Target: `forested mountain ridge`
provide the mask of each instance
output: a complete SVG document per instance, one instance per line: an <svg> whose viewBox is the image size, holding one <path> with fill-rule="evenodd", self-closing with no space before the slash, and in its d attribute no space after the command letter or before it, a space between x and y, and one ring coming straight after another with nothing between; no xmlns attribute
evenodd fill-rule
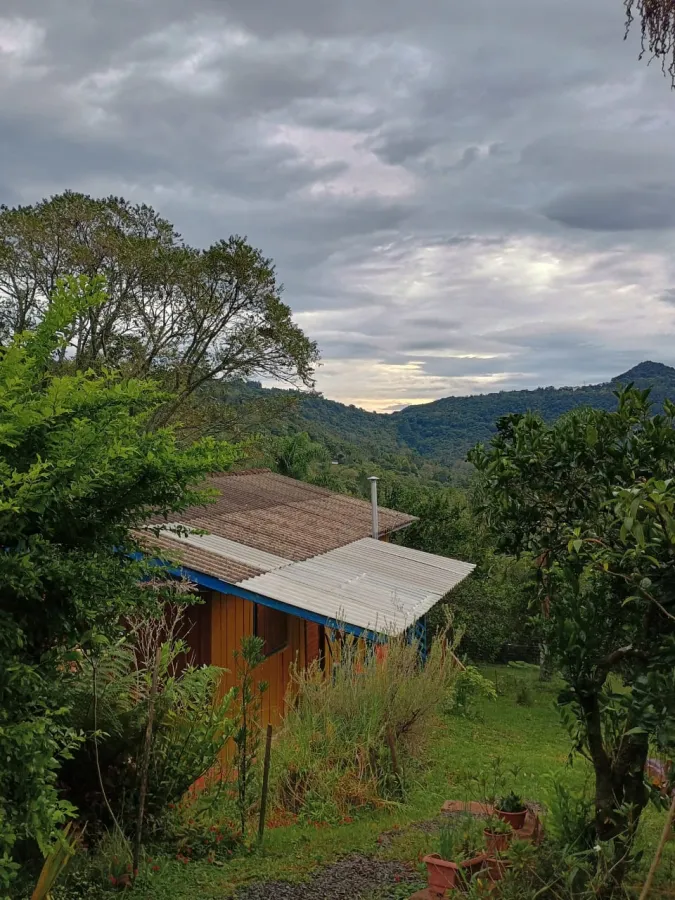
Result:
<svg viewBox="0 0 675 900"><path fill-rule="evenodd" d="M675 368L657 362L645 361L605 383L575 387L549 387L457 397L452 396L387 414L371 412L315 395L296 394L297 401L288 416L283 430L304 430L336 452L342 447L356 447L367 456L376 459L386 454L413 452L443 465L452 466L463 460L468 450L478 441L487 441L495 431L495 423L502 415L535 411L549 422L570 410L585 406L612 410L616 404L615 392L620 386L632 383L641 388L651 388L655 409L667 398L675 399ZM244 394L270 394L257 385L249 384L243 390Z"/></svg>
<svg viewBox="0 0 675 900"><path fill-rule="evenodd" d="M548 387L531 390L509 391L463 397L448 397L419 406L409 407L391 415L396 425L397 441L425 456L432 456L445 463L451 463L464 457L466 453L476 442L488 440L494 432L497 419L509 413L537 412L548 422L571 410L584 406L610 410L616 407L615 391L622 385L633 383L641 389L651 388L654 407L661 407L665 398L675 398L675 368L646 360L606 383L576 387Z"/></svg>

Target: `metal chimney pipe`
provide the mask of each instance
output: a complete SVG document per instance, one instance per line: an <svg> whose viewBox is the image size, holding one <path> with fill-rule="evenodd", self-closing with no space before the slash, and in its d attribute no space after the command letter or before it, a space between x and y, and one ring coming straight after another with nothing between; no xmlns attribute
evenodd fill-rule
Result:
<svg viewBox="0 0 675 900"><path fill-rule="evenodd" d="M377 476L372 476L368 478L371 484L372 525L372 535L374 539L379 540L379 526L378 503L378 493L377 484L379 480Z"/></svg>

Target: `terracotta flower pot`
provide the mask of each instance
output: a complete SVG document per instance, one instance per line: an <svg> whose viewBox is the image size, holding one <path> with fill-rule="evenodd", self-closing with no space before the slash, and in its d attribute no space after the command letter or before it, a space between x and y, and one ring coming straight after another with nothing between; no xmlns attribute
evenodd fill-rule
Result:
<svg viewBox="0 0 675 900"><path fill-rule="evenodd" d="M487 863L487 870L490 881L494 883L503 879L507 869L512 865L509 861L501 859L488 858Z"/></svg>
<svg viewBox="0 0 675 900"><path fill-rule="evenodd" d="M428 887L430 892L439 897L444 897L448 889L460 888L484 866L486 857L482 855L459 863L444 860L436 853L423 858L427 868Z"/></svg>
<svg viewBox="0 0 675 900"><path fill-rule="evenodd" d="M495 809L495 813L504 821L511 825L512 831L517 831L523 828L527 814L527 809L517 812L508 812L497 809Z"/></svg>
<svg viewBox="0 0 675 900"><path fill-rule="evenodd" d="M489 857L491 857L506 852L510 845L512 838L512 833L494 833L485 828L484 832Z"/></svg>

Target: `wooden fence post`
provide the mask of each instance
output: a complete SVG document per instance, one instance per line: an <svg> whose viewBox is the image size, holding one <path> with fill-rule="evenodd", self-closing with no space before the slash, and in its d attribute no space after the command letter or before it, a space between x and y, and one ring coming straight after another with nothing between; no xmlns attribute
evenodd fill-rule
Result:
<svg viewBox="0 0 675 900"><path fill-rule="evenodd" d="M266 813L267 799L269 784L269 775L272 735L272 725L268 723L267 728L264 763L259 825L258 834L258 842L262 843L264 833Z"/></svg>

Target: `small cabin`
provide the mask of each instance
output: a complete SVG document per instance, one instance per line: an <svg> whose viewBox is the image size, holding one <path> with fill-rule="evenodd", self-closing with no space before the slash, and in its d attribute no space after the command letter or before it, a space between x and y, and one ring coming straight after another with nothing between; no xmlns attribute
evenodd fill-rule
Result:
<svg viewBox="0 0 675 900"><path fill-rule="evenodd" d="M314 661L329 671L332 666L335 635L347 632L367 641L381 641L385 635L411 630L424 643L426 612L474 569L472 564L417 551L389 542L389 536L415 522L415 517L376 505L376 480L372 479L373 499L370 503L260 469L216 475L207 482L219 493L215 504L194 507L168 521L156 519L141 540L153 558L196 585L205 603L188 607L189 627L187 638L196 664L213 664L228 670L222 683L225 690L234 683L235 653L244 635L256 635L263 639L266 658L257 676L270 685L263 697L263 722L277 725L282 717L292 662L304 667Z"/></svg>

